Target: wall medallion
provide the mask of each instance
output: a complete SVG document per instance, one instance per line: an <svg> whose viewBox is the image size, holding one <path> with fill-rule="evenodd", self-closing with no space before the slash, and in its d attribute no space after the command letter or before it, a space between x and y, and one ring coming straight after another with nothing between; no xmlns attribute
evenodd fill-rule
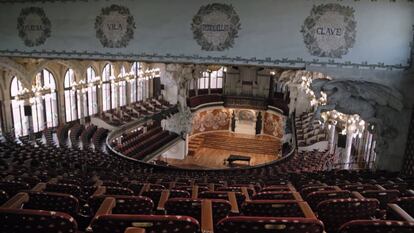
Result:
<svg viewBox="0 0 414 233"><path fill-rule="evenodd" d="M38 46L44 44L47 38L49 38L51 34L51 23L45 14L44 10L39 7L29 7L27 8L23 8L17 20L17 28L19 37L21 38L26 46L31 47Z"/></svg>
<svg viewBox="0 0 414 233"><path fill-rule="evenodd" d="M355 42L356 32L356 22L354 16L354 10L352 7L348 7L337 4L322 4L313 7L310 15L305 20L301 31L303 34L305 44L311 55L321 57L340 58L348 53L349 49L352 48Z"/></svg>
<svg viewBox="0 0 414 233"><path fill-rule="evenodd" d="M217 3L201 6L197 14L193 18L191 26L194 38L201 47L202 50L209 51L222 51L233 47L234 43L234 39L238 37L238 32L241 28L240 19L232 5Z"/></svg>
<svg viewBox="0 0 414 233"><path fill-rule="evenodd" d="M135 26L134 18L130 13L129 9L123 6L116 5L112 5L101 9L101 13L96 17L95 24L96 36L100 41L103 47L112 48L117 48L126 47L131 39L133 39Z"/></svg>

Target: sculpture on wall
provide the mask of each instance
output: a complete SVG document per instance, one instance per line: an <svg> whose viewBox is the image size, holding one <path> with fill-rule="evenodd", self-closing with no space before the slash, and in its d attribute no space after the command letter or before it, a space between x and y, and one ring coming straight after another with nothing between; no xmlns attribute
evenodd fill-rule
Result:
<svg viewBox="0 0 414 233"><path fill-rule="evenodd" d="M321 119L321 113L327 111L335 110L348 115L357 114L371 126L367 128L373 131L377 138L377 151L384 151L388 146L387 142L395 139L398 134L397 130L393 125L390 115L396 112L400 112L403 108L403 98L400 92L390 87L380 84L366 81L348 80L335 80L321 79L312 81L311 88L318 99L321 95L321 91L327 94L327 101L326 105L319 106L315 113L315 119Z"/></svg>
<svg viewBox="0 0 414 233"><path fill-rule="evenodd" d="M256 135L257 135L261 134L262 126L262 116L260 111L257 116L256 123Z"/></svg>

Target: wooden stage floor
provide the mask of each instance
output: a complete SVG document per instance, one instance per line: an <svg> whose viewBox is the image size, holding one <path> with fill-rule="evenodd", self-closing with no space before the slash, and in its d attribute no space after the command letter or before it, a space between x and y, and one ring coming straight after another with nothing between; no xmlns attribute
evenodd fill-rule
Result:
<svg viewBox="0 0 414 233"><path fill-rule="evenodd" d="M272 137L263 135L259 136L222 132L214 132L191 136L189 144L189 155L184 160L170 159L164 159L162 160L174 166L186 168L229 168L228 164L223 162L232 154L247 156L251 157L250 164L252 166L269 162L278 159L280 155L281 144L280 141ZM249 166L247 162L243 161L235 161L232 166L235 167L242 167Z"/></svg>

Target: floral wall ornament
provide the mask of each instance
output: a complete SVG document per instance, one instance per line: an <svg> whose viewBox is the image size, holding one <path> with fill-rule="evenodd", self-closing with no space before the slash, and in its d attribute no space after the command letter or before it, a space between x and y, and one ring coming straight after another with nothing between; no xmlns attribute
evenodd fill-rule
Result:
<svg viewBox="0 0 414 233"><path fill-rule="evenodd" d="M311 55L321 57L340 58L348 53L350 48L354 46L356 35L356 23L354 15L355 10L351 7L343 6L339 4L329 3L331 4L324 4L313 6L311 13L305 20L301 30L304 38L304 42L308 50Z"/></svg>
<svg viewBox="0 0 414 233"><path fill-rule="evenodd" d="M264 124L263 133L269 135L280 138L282 138L284 134L284 119L281 117L277 115L266 112L264 116Z"/></svg>
<svg viewBox="0 0 414 233"><path fill-rule="evenodd" d="M237 13L231 5L219 3L213 3L201 7L197 13L193 18L191 28L193 32L194 38L201 47L202 50L209 51L222 51L233 47L234 43L234 39L238 37L238 32L241 28L240 19Z"/></svg>
<svg viewBox="0 0 414 233"><path fill-rule="evenodd" d="M29 7L22 9L19 16L17 20L17 28L19 37L21 38L26 46L31 47L38 46L44 44L47 38L49 38L51 34L51 23L44 12L43 8L37 7Z"/></svg>
<svg viewBox="0 0 414 233"><path fill-rule="evenodd" d="M131 39L133 39L135 26L134 17L130 13L129 9L123 6L117 5L113 5L101 9L101 13L96 17L95 24L96 36L100 41L103 47L112 48L119 48L126 47Z"/></svg>
<svg viewBox="0 0 414 233"><path fill-rule="evenodd" d="M228 130L230 125L230 121L231 115L228 109L215 109L211 110L207 110L195 113L192 122L192 134L209 131L220 130Z"/></svg>

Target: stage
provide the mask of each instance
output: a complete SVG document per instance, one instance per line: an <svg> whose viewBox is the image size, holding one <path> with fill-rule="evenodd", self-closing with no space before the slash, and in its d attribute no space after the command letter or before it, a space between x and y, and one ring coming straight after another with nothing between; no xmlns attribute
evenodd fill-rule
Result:
<svg viewBox="0 0 414 233"><path fill-rule="evenodd" d="M252 166L270 162L276 160L280 157L281 143L279 140L273 137L262 135L258 136L234 133L222 132L212 132L210 133L200 134L190 137L189 146L189 154L184 160L172 159L164 159L162 160L174 166L186 168L228 168L229 164L226 161L230 155L240 155L250 157L250 165ZM245 167L249 166L249 163L242 161L235 161L231 163L231 167Z"/></svg>

